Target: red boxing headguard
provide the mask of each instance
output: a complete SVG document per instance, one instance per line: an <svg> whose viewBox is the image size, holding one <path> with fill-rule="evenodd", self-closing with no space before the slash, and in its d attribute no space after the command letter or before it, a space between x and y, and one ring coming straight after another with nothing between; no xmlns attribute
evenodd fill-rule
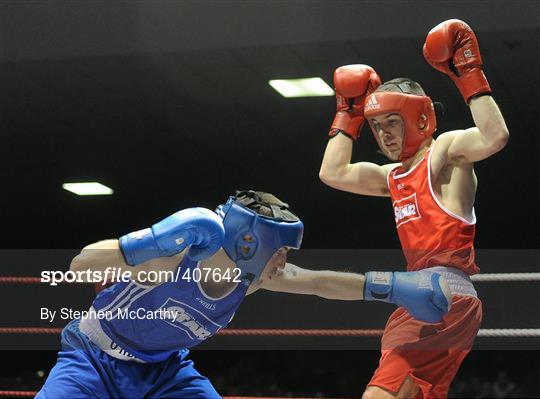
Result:
<svg viewBox="0 0 540 399"><path fill-rule="evenodd" d="M397 92L375 92L367 97L364 110L364 114L369 123L379 147L383 149L379 140L378 133L371 123L370 118L384 114L391 113L396 113L400 115L404 122L404 136L402 142L402 150L399 156L399 160L404 160L411 157L417 152L419 147L423 140L432 136L436 129L436 116L432 100L428 96L409 94Z"/></svg>

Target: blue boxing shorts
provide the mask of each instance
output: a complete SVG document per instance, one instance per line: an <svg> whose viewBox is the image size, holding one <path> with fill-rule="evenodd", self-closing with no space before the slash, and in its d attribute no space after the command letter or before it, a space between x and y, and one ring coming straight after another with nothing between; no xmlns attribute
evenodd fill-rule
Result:
<svg viewBox="0 0 540 399"><path fill-rule="evenodd" d="M43 387L37 395L37 399L116 398L154 398L219 399L220 397L208 379L197 372L191 360L186 360L189 350L180 350L177 354L162 362L154 363L142 363L117 359L105 353L90 341L86 335L79 331L79 320L73 320L62 330L62 349L59 353L57 363L52 369Z"/></svg>

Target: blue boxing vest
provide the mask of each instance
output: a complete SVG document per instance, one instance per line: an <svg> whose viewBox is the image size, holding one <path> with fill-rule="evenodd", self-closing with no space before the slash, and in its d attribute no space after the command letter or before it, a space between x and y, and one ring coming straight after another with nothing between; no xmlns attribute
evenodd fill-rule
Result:
<svg viewBox="0 0 540 399"><path fill-rule="evenodd" d="M178 278L177 282L168 282L153 286L144 286L133 281L118 283L99 293L92 305L93 310L102 316L83 319L80 324L80 330L104 351L117 358L142 362L157 362L165 360L175 352L198 345L224 327L231 321L236 310L242 302L249 286L249 281L243 281L237 285L231 293L221 298L211 298L205 295L197 281ZM181 277L186 273L193 278L193 271L199 264L185 257L179 266Z"/></svg>

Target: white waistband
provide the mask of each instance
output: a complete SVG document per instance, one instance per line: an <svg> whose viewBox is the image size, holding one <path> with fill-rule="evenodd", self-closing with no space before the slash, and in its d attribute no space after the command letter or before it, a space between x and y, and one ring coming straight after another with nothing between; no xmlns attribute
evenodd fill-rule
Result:
<svg viewBox="0 0 540 399"><path fill-rule="evenodd" d="M478 297L477 293L471 280L469 276L463 271L456 268L443 266L436 266L420 270L426 272L435 272L443 276L446 280L450 288L452 294L467 296Z"/></svg>
<svg viewBox="0 0 540 399"><path fill-rule="evenodd" d="M116 342L112 341L103 330L97 317L93 317L91 318L82 318L79 325L79 330L83 333L96 345L103 351L109 355L120 360L133 361L141 363L146 363L146 362L138 358L119 346ZM91 307L90 314L96 311Z"/></svg>

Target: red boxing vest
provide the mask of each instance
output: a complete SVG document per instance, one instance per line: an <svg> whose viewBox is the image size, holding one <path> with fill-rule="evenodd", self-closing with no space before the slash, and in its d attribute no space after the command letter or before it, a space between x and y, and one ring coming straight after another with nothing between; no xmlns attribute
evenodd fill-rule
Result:
<svg viewBox="0 0 540 399"><path fill-rule="evenodd" d="M429 170L431 149L428 149L422 160L406 173L400 165L388 173L388 185L393 205L397 231L407 263L407 271L414 271L435 266L448 266L458 268L471 275L478 273L479 269L475 262L474 242L476 218L473 211L473 220L469 221L447 210L435 196L431 183L431 177Z"/></svg>

